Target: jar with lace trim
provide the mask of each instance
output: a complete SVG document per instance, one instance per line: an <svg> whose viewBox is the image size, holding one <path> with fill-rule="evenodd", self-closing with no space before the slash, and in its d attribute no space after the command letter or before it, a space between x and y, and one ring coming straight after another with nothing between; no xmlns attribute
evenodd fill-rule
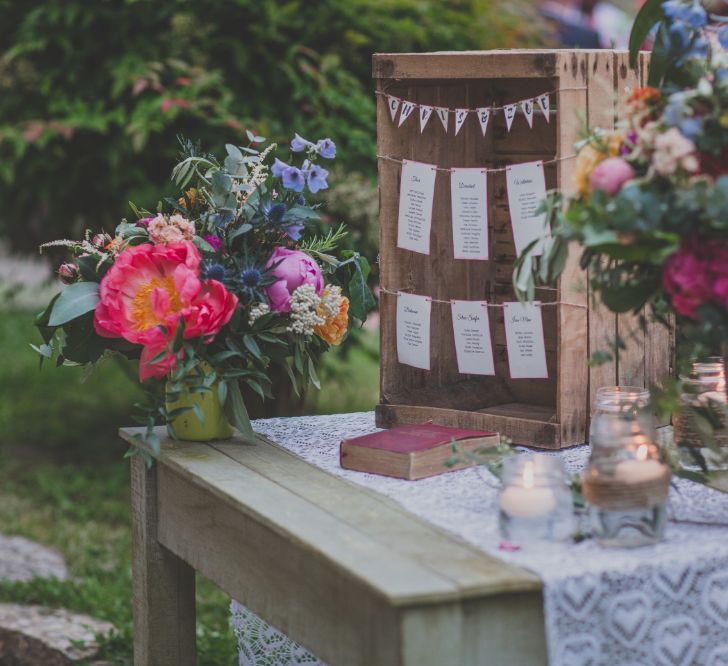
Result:
<svg viewBox="0 0 728 666"><path fill-rule="evenodd" d="M650 407L648 390L637 387L603 387L598 390L590 431L591 456L583 478L583 491L588 504L593 535L601 545L609 547L634 547L655 543L662 538L666 522L666 509L671 473L669 467L662 461L659 449L654 443L656 438L655 420Z"/></svg>
<svg viewBox="0 0 728 666"><path fill-rule="evenodd" d="M713 357L704 362L693 363L691 376L681 378L684 390L680 398L680 408L673 416L674 440L678 447L682 463L688 465L704 465L711 469L724 469L728 464L728 428L725 371L722 357Z"/></svg>

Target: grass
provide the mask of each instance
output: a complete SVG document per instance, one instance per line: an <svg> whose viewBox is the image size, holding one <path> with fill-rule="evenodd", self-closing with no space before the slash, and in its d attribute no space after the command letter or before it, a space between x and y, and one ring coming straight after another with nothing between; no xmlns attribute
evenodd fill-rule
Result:
<svg viewBox="0 0 728 666"><path fill-rule="evenodd" d="M103 640L100 657L118 665L132 663L131 556L128 465L122 458L125 448L115 435L119 425L128 424L131 406L138 394L134 383L117 364L110 363L80 385L80 369L38 367L38 359L27 343L35 340L31 313L23 310L0 310L0 346L5 356L0 368L0 430L5 435L0 443L0 533L22 535L58 549L65 556L71 575L67 582L36 580L25 583L0 583L0 600L72 609L112 622L118 632ZM321 373L325 384L321 393L307 396L305 409L309 414L372 409L376 401L378 375L376 342L372 333L360 332L363 344L330 354ZM199 663L211 666L236 663L236 643L228 624L228 598L208 581L198 576L197 593Z"/></svg>

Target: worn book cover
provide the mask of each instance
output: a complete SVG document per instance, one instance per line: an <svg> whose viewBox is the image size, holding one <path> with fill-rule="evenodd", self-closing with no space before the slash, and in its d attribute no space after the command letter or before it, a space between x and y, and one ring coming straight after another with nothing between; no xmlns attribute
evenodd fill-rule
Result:
<svg viewBox="0 0 728 666"><path fill-rule="evenodd" d="M498 433L455 428L428 423L422 424L400 426L361 436L343 440L340 446L340 463L343 468L413 480L427 477L468 466L470 463L464 460L453 467L446 467L445 462L453 456L452 444L457 441L461 454L481 447L497 446L501 440Z"/></svg>

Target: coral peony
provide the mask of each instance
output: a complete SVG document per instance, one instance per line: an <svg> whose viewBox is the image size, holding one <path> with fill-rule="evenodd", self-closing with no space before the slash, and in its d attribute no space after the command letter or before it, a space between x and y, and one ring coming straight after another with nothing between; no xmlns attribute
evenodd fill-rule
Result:
<svg viewBox="0 0 728 666"><path fill-rule="evenodd" d="M590 176L589 180L592 190L600 189L611 195L617 194L625 183L635 177L635 171L631 165L623 159L616 157L612 157L603 161L595 167Z"/></svg>
<svg viewBox="0 0 728 666"><path fill-rule="evenodd" d="M320 267L310 256L301 251L277 247L266 264L267 269L275 265L270 274L276 278L276 282L269 286L266 291L272 310L280 313L290 311L291 294L300 286L308 283L314 287L317 295L321 295L324 288L324 279Z"/></svg>
<svg viewBox="0 0 728 666"><path fill-rule="evenodd" d="M163 377L174 365L175 359L170 351L162 361L152 364L148 362L166 349L173 338L181 317L185 323L184 338L189 339L201 337L210 341L231 318L237 304L237 298L216 280L201 280L199 276L200 256L194 245L188 241L163 245L144 244L128 248L120 254L100 283L100 301L95 311L94 324L97 333L103 337L122 338L143 346L139 371L142 382L149 377Z"/></svg>
<svg viewBox="0 0 728 666"><path fill-rule="evenodd" d="M337 346L340 344L348 329L348 321L349 299L345 297L341 298L338 314L333 317L327 317L325 323L314 328L315 333L330 345ZM322 312L317 313L322 315Z"/></svg>

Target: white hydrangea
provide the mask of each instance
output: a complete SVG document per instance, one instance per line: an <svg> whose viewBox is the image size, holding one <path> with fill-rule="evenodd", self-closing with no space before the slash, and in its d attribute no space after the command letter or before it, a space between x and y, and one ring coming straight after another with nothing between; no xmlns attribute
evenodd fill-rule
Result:
<svg viewBox="0 0 728 666"><path fill-rule="evenodd" d="M325 323L325 318L316 313L322 300L316 293L315 286L308 284L299 286L292 294L290 302L291 310L291 320L287 330L294 333L302 335L312 335L315 327Z"/></svg>
<svg viewBox="0 0 728 666"><path fill-rule="evenodd" d="M330 285L325 288L321 298L320 309L326 318L332 318L338 315L340 309L342 298L341 291L341 287L334 285Z"/></svg>
<svg viewBox="0 0 728 666"><path fill-rule="evenodd" d="M249 322L251 325L258 319L262 316L270 312L270 306L266 303L255 303L250 309L248 317L249 317Z"/></svg>

